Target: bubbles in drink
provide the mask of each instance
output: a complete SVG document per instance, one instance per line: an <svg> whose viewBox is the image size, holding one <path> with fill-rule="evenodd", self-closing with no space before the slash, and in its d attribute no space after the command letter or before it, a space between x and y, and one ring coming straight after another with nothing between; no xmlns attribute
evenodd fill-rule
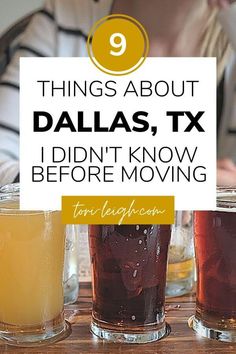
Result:
<svg viewBox="0 0 236 354"><path fill-rule="evenodd" d="M93 315L96 321L102 321L115 324L120 323L131 326L135 320L135 326L147 324L156 324L157 318L164 318L165 282L166 274L167 254L170 237L170 226L136 225L123 225L119 226L114 225L110 226L90 226L90 249L93 266L93 290L94 296ZM104 239L104 232L108 236ZM150 236L150 230L154 233Z"/></svg>

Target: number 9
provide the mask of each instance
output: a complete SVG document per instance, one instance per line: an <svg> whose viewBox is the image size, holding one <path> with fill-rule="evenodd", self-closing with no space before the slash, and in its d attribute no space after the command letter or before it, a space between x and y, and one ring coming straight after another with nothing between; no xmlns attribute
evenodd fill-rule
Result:
<svg viewBox="0 0 236 354"><path fill-rule="evenodd" d="M120 50L119 51L115 51L111 50L110 53L111 55L116 56L120 56L124 54L126 50L127 44L127 43L126 39L124 35L120 33L115 33L111 35L110 39L110 43L113 48L120 48ZM117 38L119 39L119 43L116 43L115 40Z"/></svg>

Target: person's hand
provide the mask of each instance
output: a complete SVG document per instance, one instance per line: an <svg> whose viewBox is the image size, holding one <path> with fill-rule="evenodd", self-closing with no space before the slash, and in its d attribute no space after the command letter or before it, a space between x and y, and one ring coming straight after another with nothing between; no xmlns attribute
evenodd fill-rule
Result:
<svg viewBox="0 0 236 354"><path fill-rule="evenodd" d="M223 160L218 160L217 165L217 182L218 186L236 186L236 166L232 160L228 159L221 159Z"/></svg>
<svg viewBox="0 0 236 354"><path fill-rule="evenodd" d="M236 166L234 162L230 159L226 158L222 159L217 161L217 168L220 169L226 170L234 172L236 172Z"/></svg>
<svg viewBox="0 0 236 354"><path fill-rule="evenodd" d="M215 7L213 6L217 7L221 9L224 9L228 7L228 6L234 2L236 1L234 0L208 0L209 5L213 7Z"/></svg>

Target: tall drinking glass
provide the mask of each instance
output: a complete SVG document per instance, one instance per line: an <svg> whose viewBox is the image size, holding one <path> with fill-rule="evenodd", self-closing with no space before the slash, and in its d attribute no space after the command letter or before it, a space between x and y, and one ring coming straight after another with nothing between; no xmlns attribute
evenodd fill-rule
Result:
<svg viewBox="0 0 236 354"><path fill-rule="evenodd" d="M195 271L194 246L193 237L193 229L192 218L193 214L192 211L176 211L175 216L175 223L172 228L172 232L169 251L167 276L166 295L169 297L180 296L191 292L195 283L194 279Z"/></svg>
<svg viewBox="0 0 236 354"><path fill-rule="evenodd" d="M196 314L189 321L190 327L202 336L228 342L236 342L236 188L231 188L227 189L219 189L217 200L217 211L199 211L195 212L195 241L197 268L197 293Z"/></svg>
<svg viewBox="0 0 236 354"><path fill-rule="evenodd" d="M92 266L93 300L93 307L91 331L100 338L116 342L141 343L154 341L163 337L166 333L165 314L164 310L167 255L171 231L171 226L145 225L126 225L122 226L110 225L90 226L89 235Z"/></svg>
<svg viewBox="0 0 236 354"><path fill-rule="evenodd" d="M78 236L79 230L78 225L67 225L66 228L65 252L64 273L64 277L63 281L64 285L64 304L72 304L77 301L79 292L79 285L78 262L78 256L79 246L78 241L79 234Z"/></svg>
<svg viewBox="0 0 236 354"><path fill-rule="evenodd" d="M60 211L19 211L19 185L10 185L0 189L0 277L1 281L0 294L0 338L8 344L19 346L38 346L44 344L49 344L63 338L69 332L69 328L64 319L63 306L63 272L65 231L61 221Z"/></svg>

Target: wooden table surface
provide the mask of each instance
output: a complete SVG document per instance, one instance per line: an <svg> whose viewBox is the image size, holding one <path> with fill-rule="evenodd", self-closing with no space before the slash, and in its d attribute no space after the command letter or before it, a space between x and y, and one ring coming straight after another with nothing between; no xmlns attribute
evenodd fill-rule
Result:
<svg viewBox="0 0 236 354"><path fill-rule="evenodd" d="M158 354L201 354L205 353L210 354L215 354L219 353L226 354L232 353L236 354L236 344L231 344L200 338L194 332L188 328L187 323L188 318L194 313L195 300L194 295L186 296L167 300L167 312L166 319L171 327L171 332L169 336L159 341L148 344L137 345L131 344L127 344L123 345L104 342L94 337L90 332L89 327L91 315L91 290L89 284L81 284L80 294L77 304L66 306L66 316L72 324L72 334L65 340L51 346L35 349L17 348L4 345L0 343L0 353L31 354L35 353L56 354L78 354L82 353L97 354L117 354L115 353L124 354L149 354L153 353Z"/></svg>

